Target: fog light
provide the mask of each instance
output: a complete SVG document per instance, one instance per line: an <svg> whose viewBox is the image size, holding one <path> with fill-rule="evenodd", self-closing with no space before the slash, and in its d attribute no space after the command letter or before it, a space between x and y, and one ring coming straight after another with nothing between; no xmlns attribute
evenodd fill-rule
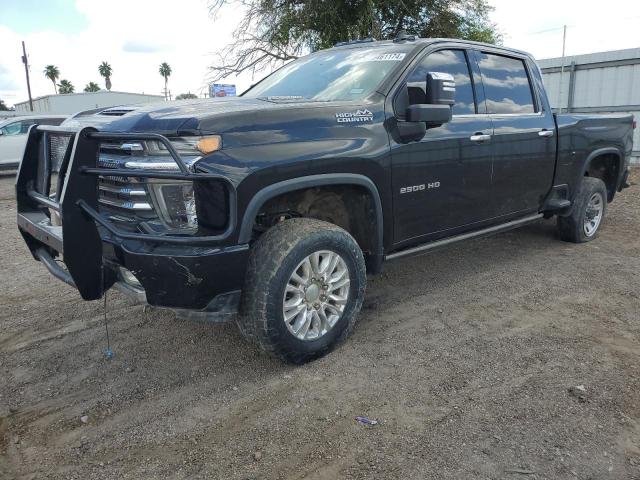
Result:
<svg viewBox="0 0 640 480"><path fill-rule="evenodd" d="M119 270L121 279L127 284L135 287L142 288L142 285L133 273L127 269L123 267L120 267Z"/></svg>

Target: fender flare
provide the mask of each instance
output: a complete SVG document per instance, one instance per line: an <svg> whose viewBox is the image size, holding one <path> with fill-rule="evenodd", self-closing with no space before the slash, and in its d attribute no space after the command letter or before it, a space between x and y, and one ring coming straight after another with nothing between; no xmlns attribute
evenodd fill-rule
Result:
<svg viewBox="0 0 640 480"><path fill-rule="evenodd" d="M593 151L588 155L583 164L581 172L581 176L584 176L590 164L594 158L604 155L609 154L613 154L618 157L619 167L621 162L624 157L620 150L615 147L606 147L604 148L600 148Z"/></svg>
<svg viewBox="0 0 640 480"><path fill-rule="evenodd" d="M606 147L604 148L600 148L593 151L588 155L584 162L580 171L580 177L576 178L577 182L585 175L590 165L594 159L600 156L609 154L614 155L617 159L617 175L614 181L613 190L609 193L609 186L607 186L608 196L608 202L612 201L615 195L615 193L619 188L623 173L624 154L617 147Z"/></svg>
<svg viewBox="0 0 640 480"><path fill-rule="evenodd" d="M268 200L282 194L313 187L336 185L357 185L365 188L372 197L375 210L376 222L375 254L382 258L383 252L383 213L381 200L377 187L371 179L363 175L343 173L334 173L330 174L320 174L307 176L281 181L263 188L253 196L244 212L241 223L238 240L242 244L250 242L254 220L260 209Z"/></svg>

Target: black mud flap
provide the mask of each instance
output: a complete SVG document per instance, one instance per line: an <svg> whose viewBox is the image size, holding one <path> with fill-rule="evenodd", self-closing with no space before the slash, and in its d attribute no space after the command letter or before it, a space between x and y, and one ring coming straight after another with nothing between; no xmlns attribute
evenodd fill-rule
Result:
<svg viewBox="0 0 640 480"><path fill-rule="evenodd" d="M624 189L628 188L632 185L629 184L629 176L630 172L628 168L627 168L624 173L622 178L620 182L620 186L618 190L618 192L620 192Z"/></svg>
<svg viewBox="0 0 640 480"><path fill-rule="evenodd" d="M97 189L97 176L83 174L83 169L96 166L99 142L87 136L96 129L88 127L76 132L57 127L33 127L29 131L27 144L16 182L16 192L19 228L34 257L41 261L56 277L76 287L84 300L93 300L101 298L106 287L104 278L102 252L102 241L95 222L80 206L80 201L97 210L98 206ZM54 173L58 175L56 192L50 194ZM66 269L54 260L61 255ZM60 149L61 142L67 142L66 148Z"/></svg>

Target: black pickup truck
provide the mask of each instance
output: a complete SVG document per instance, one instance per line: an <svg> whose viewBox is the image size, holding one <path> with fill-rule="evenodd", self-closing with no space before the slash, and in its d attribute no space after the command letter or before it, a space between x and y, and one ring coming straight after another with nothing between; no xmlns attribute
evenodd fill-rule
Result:
<svg viewBox="0 0 640 480"><path fill-rule="evenodd" d="M377 274L385 261L417 254L454 242L510 229L556 215L560 239L579 243L593 239L601 226L607 205L626 184L634 123L631 115L553 115L535 60L524 52L478 43L448 39L425 39L403 36L393 41L363 41L347 43L300 58L287 64L236 98L165 103L151 106L113 108L75 117L61 126L32 126L17 180L18 226L32 254L55 276L78 289L84 300L100 299L114 284L153 305L174 309L178 314L215 320L235 317L243 333L266 351L290 362L302 363L325 353L349 334L363 300L367 273Z"/></svg>

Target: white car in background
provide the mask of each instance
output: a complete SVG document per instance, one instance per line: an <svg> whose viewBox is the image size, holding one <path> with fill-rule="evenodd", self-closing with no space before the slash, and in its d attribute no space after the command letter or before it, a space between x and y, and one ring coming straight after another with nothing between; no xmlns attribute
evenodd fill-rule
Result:
<svg viewBox="0 0 640 480"><path fill-rule="evenodd" d="M38 115L32 116L14 117L2 120L0 120L0 170L10 170L17 169L21 161L27 138L27 134L30 126L34 124L49 125L59 125L69 116L65 115Z"/></svg>

